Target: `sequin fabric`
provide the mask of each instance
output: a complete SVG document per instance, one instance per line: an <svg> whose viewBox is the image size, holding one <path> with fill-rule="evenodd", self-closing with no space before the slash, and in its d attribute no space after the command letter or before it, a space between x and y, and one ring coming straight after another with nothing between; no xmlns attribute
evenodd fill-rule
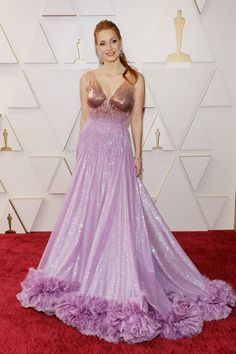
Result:
<svg viewBox="0 0 236 354"><path fill-rule="evenodd" d="M212 280L201 274L178 243L158 211L140 178L136 178L128 124L128 119L134 103L134 87L124 80L110 98L106 96L100 83L91 71L86 74L87 84L89 118L79 135L77 147L77 161L69 189L49 240L37 268L30 267L25 279L21 282L22 290L16 296L24 307L30 307L57 317L68 325L75 327L83 334L97 336L111 342L125 341L129 343L135 343L150 340L158 336L175 339L192 336L201 332L204 320L222 319L228 316L235 305L236 295L231 285L221 280Z"/></svg>

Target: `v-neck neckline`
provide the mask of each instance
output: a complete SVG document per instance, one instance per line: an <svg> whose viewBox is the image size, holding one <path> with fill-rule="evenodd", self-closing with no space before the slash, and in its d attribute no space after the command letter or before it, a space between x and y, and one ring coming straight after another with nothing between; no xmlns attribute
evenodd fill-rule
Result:
<svg viewBox="0 0 236 354"><path fill-rule="evenodd" d="M91 70L92 74L93 75L95 80L98 84L106 100L107 101L111 100L115 95L120 88L124 86L123 85L127 82L126 81L124 78L123 81L115 90L113 94L109 97L106 96L108 95L106 95L104 90L101 84L93 70Z"/></svg>

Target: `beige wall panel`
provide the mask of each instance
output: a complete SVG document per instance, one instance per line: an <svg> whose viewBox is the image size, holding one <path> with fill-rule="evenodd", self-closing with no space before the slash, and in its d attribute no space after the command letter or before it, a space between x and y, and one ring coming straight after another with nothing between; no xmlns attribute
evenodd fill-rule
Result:
<svg viewBox="0 0 236 354"><path fill-rule="evenodd" d="M208 197L198 197L198 200L201 207L203 211L205 217L208 223L210 229L213 229L216 222L223 208L227 198L226 196L210 196Z"/></svg>
<svg viewBox="0 0 236 354"><path fill-rule="evenodd" d="M169 132L176 147L178 147L181 142L184 135L194 116L196 109L196 107L199 103L212 71L211 66L193 66L191 70L183 68L174 68L170 69L166 68L151 69L149 70L145 69L144 72L149 83L153 94L156 100L159 110Z"/></svg>
<svg viewBox="0 0 236 354"><path fill-rule="evenodd" d="M11 202L13 206L20 218L25 229L29 232L31 231L32 225L34 221L37 216L38 211L42 203L43 198L36 198L30 197L32 198L13 198L12 197Z"/></svg>
<svg viewBox="0 0 236 354"><path fill-rule="evenodd" d="M164 181L172 165L173 161L175 157L174 153L170 151L166 152L162 151L143 152L143 178L142 180L151 195L151 197L155 200Z"/></svg>
<svg viewBox="0 0 236 354"><path fill-rule="evenodd" d="M42 107L52 127L54 133L62 148L64 148L74 123L80 110L79 83L81 75L84 71L78 69L62 69L60 70L41 67L39 68L31 68L27 70L27 74L28 74L35 91L37 92L37 96Z"/></svg>
<svg viewBox="0 0 236 354"><path fill-rule="evenodd" d="M18 196L16 195L27 196L41 194L43 193L43 189L40 182L33 169L27 156L20 152L2 152L0 155L0 161L1 171L0 169L1 180L9 195L12 196Z"/></svg>
<svg viewBox="0 0 236 354"><path fill-rule="evenodd" d="M17 81L13 91L8 102L8 107L15 108L39 108L39 104L37 102L36 97L35 97L29 82L23 71L19 71L19 73L17 76Z"/></svg>
<svg viewBox="0 0 236 354"><path fill-rule="evenodd" d="M203 176L206 171L211 159L211 156L182 156L181 155L180 160L182 163L186 173L187 177L188 177L193 189L196 191L199 184Z"/></svg>
<svg viewBox="0 0 236 354"><path fill-rule="evenodd" d="M170 169L161 189L156 201L156 205L163 217L167 224L174 230L181 230L183 231L192 229L193 230L207 230L207 226L197 202L194 196L190 185L185 176L182 168L178 159L176 159ZM187 204L188 208L182 207Z"/></svg>
<svg viewBox="0 0 236 354"><path fill-rule="evenodd" d="M62 208L63 202L65 195L47 195L47 198L44 199L40 208L38 212L37 217L34 222L32 226L32 231L38 231L42 230L47 231L51 231L53 228L61 208Z"/></svg>
<svg viewBox="0 0 236 354"><path fill-rule="evenodd" d="M21 109L17 110L9 110L8 117L14 130L22 145L24 150L28 154L37 154L41 155L48 154L56 154L60 153L60 149L59 144L53 130L53 128L42 110L28 109Z"/></svg>
<svg viewBox="0 0 236 354"><path fill-rule="evenodd" d="M203 124L201 119L201 115L197 113L192 122L181 146L181 150L210 150L211 146Z"/></svg>
<svg viewBox="0 0 236 354"><path fill-rule="evenodd" d="M0 24L0 62L1 64L6 63L17 63L18 61L14 52L11 46L3 27Z"/></svg>
<svg viewBox="0 0 236 354"><path fill-rule="evenodd" d="M42 14L44 16L74 16L76 15L72 6L70 0L65 0L61 1L55 0L47 0L43 9Z"/></svg>
<svg viewBox="0 0 236 354"><path fill-rule="evenodd" d="M39 156L31 156L30 159L31 164L35 172L39 178L45 191L47 191L53 178L55 175L59 164L61 159L60 157L46 156L47 157Z"/></svg>
<svg viewBox="0 0 236 354"><path fill-rule="evenodd" d="M223 82L222 81L221 76L218 70L216 70L207 90L205 95L201 103L201 106L229 106L232 104L231 103L230 99Z"/></svg>

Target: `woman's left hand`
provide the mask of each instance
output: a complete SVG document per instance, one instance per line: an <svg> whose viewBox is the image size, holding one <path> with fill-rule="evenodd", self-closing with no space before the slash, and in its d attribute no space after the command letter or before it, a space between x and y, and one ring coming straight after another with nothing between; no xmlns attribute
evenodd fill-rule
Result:
<svg viewBox="0 0 236 354"><path fill-rule="evenodd" d="M134 158L134 162L136 173L137 178L142 172L142 161L135 159Z"/></svg>

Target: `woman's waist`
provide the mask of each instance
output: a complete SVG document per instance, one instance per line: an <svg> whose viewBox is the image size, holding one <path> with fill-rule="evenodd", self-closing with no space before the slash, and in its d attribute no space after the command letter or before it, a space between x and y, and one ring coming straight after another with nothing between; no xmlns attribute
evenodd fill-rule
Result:
<svg viewBox="0 0 236 354"><path fill-rule="evenodd" d="M129 139L129 133L127 121L116 121L115 119L103 118L96 118L93 116L89 116L85 125L81 132L83 136L83 139L96 141L97 142L103 141L109 144L118 143L123 140L126 141Z"/></svg>
<svg viewBox="0 0 236 354"><path fill-rule="evenodd" d="M128 121L128 115L123 113L116 113L110 114L112 113L96 112L91 112L90 111L89 116L90 119L102 124L119 124L123 125L127 123Z"/></svg>
<svg viewBox="0 0 236 354"><path fill-rule="evenodd" d="M120 132L124 132L128 130L128 119L124 120L117 118L109 116L110 117L99 117L90 115L88 118L89 125L93 127L96 131L101 132L115 132L119 133Z"/></svg>

